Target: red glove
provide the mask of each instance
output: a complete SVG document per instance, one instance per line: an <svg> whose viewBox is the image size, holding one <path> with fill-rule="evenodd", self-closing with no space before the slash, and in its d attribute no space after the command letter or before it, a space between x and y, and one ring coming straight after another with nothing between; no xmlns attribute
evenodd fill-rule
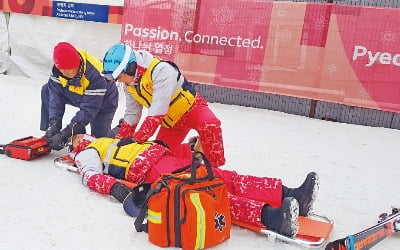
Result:
<svg viewBox="0 0 400 250"><path fill-rule="evenodd" d="M159 115L157 116L147 116L143 122L140 128L133 136L133 137L138 143L142 143L148 140L154 133L162 122L164 116L163 115Z"/></svg>
<svg viewBox="0 0 400 250"><path fill-rule="evenodd" d="M120 138L133 137L137 124L131 125L130 125L125 121L124 120L121 124L121 126L118 132L115 136L115 138L122 139Z"/></svg>

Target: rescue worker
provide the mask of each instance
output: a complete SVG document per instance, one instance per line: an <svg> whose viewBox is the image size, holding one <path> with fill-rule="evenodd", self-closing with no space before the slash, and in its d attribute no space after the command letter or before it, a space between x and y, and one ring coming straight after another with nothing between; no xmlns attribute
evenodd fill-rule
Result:
<svg viewBox="0 0 400 250"><path fill-rule="evenodd" d="M61 150L71 135L73 126L85 126L90 123L91 129L91 134L97 137L109 136L112 121L118 105L118 89L116 85L104 79L101 74L103 70L101 61L82 49L76 49L72 44L65 42L60 42L54 47L53 58L54 64L50 78L46 84L42 86L41 95L42 102L41 113L41 119L40 130L46 131L45 136L50 146L54 150ZM79 108L77 112L62 130L62 120L64 116L66 104Z"/></svg>
<svg viewBox="0 0 400 250"><path fill-rule="evenodd" d="M147 51L133 50L129 46L122 44L115 44L108 50L103 59L104 71L104 76L107 80L123 82L126 99L126 110L122 124L116 138L132 137L139 143L145 142L160 128L156 138L167 143L172 151L179 157L180 153L186 154L190 149L187 144L181 144L191 129L196 130L204 149L204 153L214 168L225 164L225 160L221 126L221 122L210 109L206 101L194 88L181 73L175 63L157 58ZM141 126L135 131L142 114L142 107L148 107L148 113Z"/></svg>
<svg viewBox="0 0 400 250"><path fill-rule="evenodd" d="M138 143L128 137L123 139L103 138L96 139L87 135L79 134L73 136L72 143L73 149L69 155L74 159L82 178L82 183L98 193L112 196L122 203L125 211L128 215L137 217L140 212L140 202L143 202L143 194L136 189L130 190L116 179L121 179L138 184L149 183L155 182L161 173L168 173L188 165L192 162L192 154L179 158L171 154L164 143L150 142ZM230 207L232 220L243 222L251 225L260 226L264 225L269 229L290 237L294 236L298 230L298 216L308 216L312 208L318 188L318 175L314 172L309 173L303 184L297 188L289 188L283 185L281 178L259 177L248 175L240 175L234 171L224 170L220 168L214 168L213 172L225 182L229 195ZM197 150L202 146L198 145L193 148Z"/></svg>

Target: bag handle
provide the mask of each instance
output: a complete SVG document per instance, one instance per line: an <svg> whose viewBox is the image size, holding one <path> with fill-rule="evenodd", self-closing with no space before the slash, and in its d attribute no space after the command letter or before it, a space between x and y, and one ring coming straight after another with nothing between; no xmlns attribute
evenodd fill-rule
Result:
<svg viewBox="0 0 400 250"><path fill-rule="evenodd" d="M189 180L189 184L193 184L198 180L200 180L196 176L196 171L201 165L201 161L199 157L198 156L200 153L201 157L202 161L203 161L207 171L207 175L206 177L202 177L201 180L208 179L211 180L215 177L213 173L211 165L208 160L202 152L197 151L192 153L192 162L191 164L173 171L172 174L175 174L183 172L189 169L190 169L191 176ZM179 179L183 180L183 179L176 177L175 178L175 179Z"/></svg>
<svg viewBox="0 0 400 250"><path fill-rule="evenodd" d="M196 171L199 166L200 168L201 162L198 157L198 154L202 155L201 156L207 171L207 179L212 180L214 179L214 176L211 165L208 160L202 152L197 151L193 153L192 157L191 174L189 182L189 184L193 184L198 180L196 175Z"/></svg>
<svg viewBox="0 0 400 250"><path fill-rule="evenodd" d="M12 142L12 143L26 140L31 139L34 137L32 136L28 136L26 137L20 138L13 141Z"/></svg>
<svg viewBox="0 0 400 250"><path fill-rule="evenodd" d="M183 167L175 170L171 172L171 174L175 174L183 172L190 168L192 164L190 164L188 165Z"/></svg>

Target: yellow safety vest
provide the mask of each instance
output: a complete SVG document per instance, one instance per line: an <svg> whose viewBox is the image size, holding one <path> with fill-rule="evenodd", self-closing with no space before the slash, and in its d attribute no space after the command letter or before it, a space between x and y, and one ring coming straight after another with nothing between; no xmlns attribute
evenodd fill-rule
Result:
<svg viewBox="0 0 400 250"><path fill-rule="evenodd" d="M83 62L81 66L82 68L83 66L83 74L80 80L80 86L72 86L72 85L68 87L69 91L81 95L83 95L88 86L89 86L90 82L85 76L87 64L88 62L92 64L94 68L100 72L103 72L103 65L101 61L87 52L83 50L79 49L77 49L81 57ZM60 84L64 87L66 87L69 80L61 76L57 77L59 78Z"/></svg>
<svg viewBox="0 0 400 250"><path fill-rule="evenodd" d="M195 98L195 93L193 93L187 88L189 84L185 78L183 85L171 96L169 107L166 114L163 119L162 124L163 127L169 128L173 127L178 120L193 106ZM128 86L127 91L143 106L148 108L152 104L153 84L152 77L152 72L154 68L161 60L157 58L153 58L149 66L142 75L139 85L135 86Z"/></svg>
<svg viewBox="0 0 400 250"><path fill-rule="evenodd" d="M103 173L108 174L114 171L122 168L123 170L124 176L113 176L126 179L129 168L137 156L154 144L154 142L148 142L141 144L137 143L133 143L122 146L117 146L117 143L121 140L112 138L107 138L103 137L96 140L87 146L87 148L92 148L96 149L99 155L104 167Z"/></svg>

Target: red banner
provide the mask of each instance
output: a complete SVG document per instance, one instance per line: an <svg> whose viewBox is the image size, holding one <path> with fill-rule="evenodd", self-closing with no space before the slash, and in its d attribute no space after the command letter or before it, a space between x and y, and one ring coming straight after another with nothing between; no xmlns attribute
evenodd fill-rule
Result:
<svg viewBox="0 0 400 250"><path fill-rule="evenodd" d="M311 3L264 1L258 0L222 0L218 1L202 0L125 0L121 41L131 45L135 49L148 50L162 58L175 61L190 81L278 94L287 95L377 109L400 112L400 26L400 9L362 7Z"/></svg>

